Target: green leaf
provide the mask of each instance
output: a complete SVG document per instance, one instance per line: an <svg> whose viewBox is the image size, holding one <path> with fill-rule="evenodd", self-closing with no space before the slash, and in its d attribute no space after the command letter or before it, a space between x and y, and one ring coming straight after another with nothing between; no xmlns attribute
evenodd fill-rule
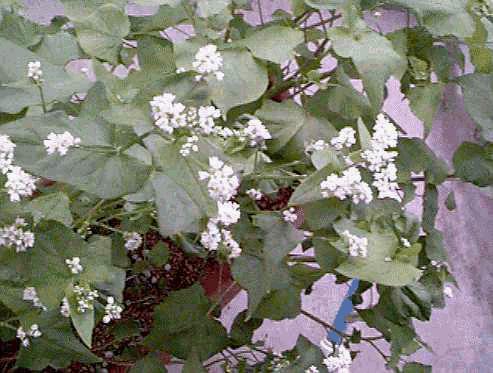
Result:
<svg viewBox="0 0 493 373"><path fill-rule="evenodd" d="M166 367L165 367L163 362L154 354L150 353L144 358L140 360L130 369L129 373L139 373L143 372L156 373L166 373L167 371Z"/></svg>
<svg viewBox="0 0 493 373"><path fill-rule="evenodd" d="M103 198L114 198L137 191L144 184L150 172L150 167L137 159L116 151L120 144L113 142L117 139L115 135L119 130L113 125L106 123L101 124L94 121L77 118L73 120L69 120L60 113L53 113L39 117L28 117L2 126L0 131L9 135L16 144L16 163L35 175L44 177L56 181L64 182ZM50 132L61 133L67 131L80 138L83 146L70 149L68 153L62 157L56 154L48 155L43 144L44 140ZM131 140L128 136L121 139L125 141ZM92 145L99 149L91 148Z"/></svg>
<svg viewBox="0 0 493 373"><path fill-rule="evenodd" d="M70 305L71 310L70 315L73 325L81 339L87 347L92 348L92 337L93 331L95 324L95 314L94 309L89 309L82 313L76 311L77 306L76 302L71 302ZM72 293L72 289L69 294L66 294L70 296Z"/></svg>
<svg viewBox="0 0 493 373"><path fill-rule="evenodd" d="M186 289L173 292L159 305L155 308L153 329L145 341L146 346L157 349L163 349L180 358L186 359L196 353L198 359L205 360L226 347L227 343L226 331L220 322L210 318L207 314L211 304L200 285L196 284Z"/></svg>
<svg viewBox="0 0 493 373"><path fill-rule="evenodd" d="M290 373L295 373L302 372L309 368L309 367L314 366L318 368L322 371L325 367L323 363L324 356L323 356L319 346L312 344L307 338L302 335L300 335L297 340L294 350L296 353L297 358L295 362L283 370L283 372Z"/></svg>
<svg viewBox="0 0 493 373"><path fill-rule="evenodd" d="M429 83L429 84L411 89L407 96L410 102L411 109L422 122L424 127L426 136L431 132L433 121L442 100L444 85L443 83Z"/></svg>
<svg viewBox="0 0 493 373"><path fill-rule="evenodd" d="M317 262L322 270L326 272L332 272L346 259L345 255L332 245L326 239L317 237L313 239L313 243L315 250L315 255Z"/></svg>
<svg viewBox="0 0 493 373"><path fill-rule="evenodd" d="M207 372L203 366L200 359L199 354L197 353L195 348L193 348L192 352L186 362L183 368L183 373L207 373Z"/></svg>
<svg viewBox="0 0 493 373"><path fill-rule="evenodd" d="M280 321L288 318L293 319L299 315L301 310L301 303L300 290L292 286L290 286L285 288L271 291L269 294L264 297L254 312L254 317L260 319L267 319Z"/></svg>
<svg viewBox="0 0 493 373"><path fill-rule="evenodd" d="M22 47L28 48L37 44L41 41L42 37L40 30L40 26L30 21L29 20L14 13L7 12L3 12L0 16L0 37L5 38Z"/></svg>
<svg viewBox="0 0 493 373"><path fill-rule="evenodd" d="M456 209L457 207L455 199L455 195L454 191L451 191L447 196L445 203L445 205L449 211L452 211Z"/></svg>
<svg viewBox="0 0 493 373"><path fill-rule="evenodd" d="M33 216L35 223L37 223L41 220L56 220L67 226L71 225L73 221L70 209L69 200L66 194L59 192L47 194L36 198L29 202L26 207L26 210L30 212Z"/></svg>
<svg viewBox="0 0 493 373"><path fill-rule="evenodd" d="M283 150L283 156L289 159L299 159L304 153L305 145L312 140L316 140L334 137L337 133L333 126L325 119L315 117L309 114L301 107L292 101L286 101L279 103L270 100L265 102L261 108L254 114L261 120L262 120L269 130L274 139L267 141L268 148L270 153L277 153Z"/></svg>
<svg viewBox="0 0 493 373"><path fill-rule="evenodd" d="M329 35L333 43L333 49L340 57L352 59L362 79L367 94L375 112L378 112L383 99L383 92L385 84L392 75L399 79L407 68L407 63L405 59L394 50L391 42L385 37L375 32L364 30L354 34L343 28L339 27L329 31Z"/></svg>
<svg viewBox="0 0 493 373"><path fill-rule="evenodd" d="M303 213L304 219L303 224L309 231L314 231L330 227L331 225L337 218L346 213L348 204L336 198L330 198L304 204L303 207Z"/></svg>
<svg viewBox="0 0 493 373"><path fill-rule="evenodd" d="M108 4L100 7L87 17L75 21L77 36L82 49L90 55L108 61L114 65L118 64L118 56L123 38L130 32L130 23L125 13L119 6Z"/></svg>
<svg viewBox="0 0 493 373"><path fill-rule="evenodd" d="M432 371L432 366L423 364L421 363L413 362L409 362L411 363L407 363L404 365L402 373L431 373Z"/></svg>
<svg viewBox="0 0 493 373"><path fill-rule="evenodd" d="M137 38L138 44L137 50L140 68L144 70L146 74L155 74L158 76L161 74L174 73L176 69L173 51L173 44L169 41L165 39L147 35L144 35Z"/></svg>
<svg viewBox="0 0 493 373"><path fill-rule="evenodd" d="M234 347L240 347L251 343L254 332L257 329L262 325L263 321L262 319L252 318L247 321L247 311L245 310L238 314L235 319L231 328L230 337L234 342Z"/></svg>
<svg viewBox="0 0 493 373"><path fill-rule="evenodd" d="M442 262L447 260L447 254L444 245L443 240L443 236L442 232L438 230L433 228L427 232L425 240L425 248L427 256L430 261L433 260L438 262Z"/></svg>
<svg viewBox="0 0 493 373"><path fill-rule="evenodd" d="M268 84L267 71L265 67L255 60L247 50L234 49L222 51L224 78L221 82L214 79L210 82L212 101L226 114L231 108L254 101L261 97L267 88Z"/></svg>
<svg viewBox="0 0 493 373"><path fill-rule="evenodd" d="M433 230L435 226L435 222L438 211L438 191L436 186L431 184L426 184L425 189L423 205L423 217L422 226L424 231L427 232Z"/></svg>
<svg viewBox="0 0 493 373"><path fill-rule="evenodd" d="M491 94L493 87L493 74L480 74L476 73L462 76L457 80L463 89L464 101L466 110L471 117L480 129L484 138L489 141L493 141L493 100Z"/></svg>
<svg viewBox="0 0 493 373"><path fill-rule="evenodd" d="M122 10L127 4L127 0L92 0L86 1L82 3L78 0L61 0L62 4L63 2L64 13L70 20L74 21L82 19L89 16L94 12L98 10L98 8L106 4L111 4L117 7Z"/></svg>
<svg viewBox="0 0 493 373"><path fill-rule="evenodd" d="M387 231L377 232L371 232L363 231L354 227L346 221L341 221L333 225L336 230L340 235L346 229L352 234L368 238L368 255L366 258L350 257L343 263L336 268L336 271L345 276L389 286L403 286L415 281L420 277L422 272L409 263L399 261L397 257L394 257L398 244L396 236L392 233ZM346 250L348 249L345 245L341 247ZM391 261L386 261L385 258L391 258Z"/></svg>
<svg viewBox="0 0 493 373"><path fill-rule="evenodd" d="M232 0L197 0L197 12L200 17L207 18L219 14L225 10L230 4Z"/></svg>
<svg viewBox="0 0 493 373"><path fill-rule="evenodd" d="M475 28L473 19L467 10L467 1L463 0L443 0L438 2L425 0L386 0L385 3L405 7L415 12L418 18L419 23L425 26L433 35L440 36L453 35L459 38L464 38L472 35Z"/></svg>
<svg viewBox="0 0 493 373"><path fill-rule="evenodd" d="M68 62L79 58L80 56L79 49L75 38L70 34L66 32L61 32L54 34L48 34L44 35L42 42L36 47L35 52L39 55L55 65L63 66Z"/></svg>
<svg viewBox="0 0 493 373"><path fill-rule="evenodd" d="M165 265L168 261L169 257L169 250L168 246L164 243L162 242L158 242L152 249L150 253L149 254L149 259L151 263L155 266L161 266Z"/></svg>
<svg viewBox="0 0 493 373"><path fill-rule="evenodd" d="M255 57L267 60L275 63L280 64L294 57L294 50L296 46L304 41L303 31L293 29L289 27L274 25L259 30L251 34L245 39L241 40L241 45L246 46L252 53Z"/></svg>
<svg viewBox="0 0 493 373"><path fill-rule="evenodd" d="M305 3L311 7L317 9L329 9L333 10L339 8L346 3L346 0L305 0Z"/></svg>
<svg viewBox="0 0 493 373"><path fill-rule="evenodd" d="M135 0L135 3L140 5L147 6L166 5L173 7L179 6L182 0Z"/></svg>
<svg viewBox="0 0 493 373"><path fill-rule="evenodd" d="M481 187L485 187L493 184L493 147L491 144L484 147L474 143L464 142L459 147L454 154L453 158L453 162L455 170L455 175L463 180L474 184Z"/></svg>
<svg viewBox="0 0 493 373"><path fill-rule="evenodd" d="M44 58L5 39L0 37L0 50L10 52L0 54L0 98L0 112L17 113L27 106L37 105L41 105L39 89L26 77L27 67L28 63L32 61L40 61L42 66L44 82L43 85L43 91L46 102L51 102L57 100L62 102L67 100L76 92L86 92L92 84L82 74L67 73L62 66L56 66Z"/></svg>

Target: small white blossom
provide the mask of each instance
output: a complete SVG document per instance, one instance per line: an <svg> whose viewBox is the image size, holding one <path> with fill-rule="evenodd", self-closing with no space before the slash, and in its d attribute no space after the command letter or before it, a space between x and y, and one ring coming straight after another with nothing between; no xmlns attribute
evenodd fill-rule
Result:
<svg viewBox="0 0 493 373"><path fill-rule="evenodd" d="M310 366L309 368L305 370L305 373L319 373L318 367L317 369L315 366Z"/></svg>
<svg viewBox="0 0 493 373"><path fill-rule="evenodd" d="M24 331L23 327L21 325L17 330L16 335L19 340L21 341L22 346L26 348L30 346L30 341L29 337L34 338L38 338L42 336L42 332L40 330L38 325L33 323L30 327L28 332Z"/></svg>
<svg viewBox="0 0 493 373"><path fill-rule="evenodd" d="M120 319L121 317L121 313L123 309L120 305L116 304L113 297L109 296L107 299L107 303L105 307L105 314L102 321L107 324L113 320Z"/></svg>
<svg viewBox="0 0 493 373"><path fill-rule="evenodd" d="M259 190L252 188L248 190L247 189L246 193L251 199L255 200L259 200L261 199L263 195Z"/></svg>
<svg viewBox="0 0 493 373"><path fill-rule="evenodd" d="M360 171L355 167L350 167L344 171L342 176L340 177L335 174L330 175L320 184L322 196L326 198L333 196L341 200L351 197L354 204L358 204L359 202L363 202L367 204L371 202L373 198L371 189L366 182L362 182Z"/></svg>
<svg viewBox="0 0 493 373"><path fill-rule="evenodd" d="M5 135L0 135L0 172L5 175L10 169L12 165L14 157L14 150L16 145L10 140L9 136Z"/></svg>
<svg viewBox="0 0 493 373"><path fill-rule="evenodd" d="M391 262L392 260L392 258L390 257L385 257L384 260L386 262Z"/></svg>
<svg viewBox="0 0 493 373"><path fill-rule="evenodd" d="M60 314L65 317L70 317L70 306L67 298L65 296L62 300L62 303L60 307Z"/></svg>
<svg viewBox="0 0 493 373"><path fill-rule="evenodd" d="M385 149L391 147L396 147L398 140L398 133L396 127L382 114L378 114L376 123L373 128L374 132L372 139L373 146L374 148L379 146Z"/></svg>
<svg viewBox="0 0 493 373"><path fill-rule="evenodd" d="M252 146L263 145L265 142L265 140L269 140L273 138L270 133L264 125L260 120L256 118L252 118L247 122L247 126L242 130L242 135L249 139L249 145Z"/></svg>
<svg viewBox="0 0 493 373"><path fill-rule="evenodd" d="M124 235L125 243L124 247L125 246L126 250L131 251L133 251L137 249L141 246L143 241L142 237L139 233L135 232L125 232Z"/></svg>
<svg viewBox="0 0 493 373"><path fill-rule="evenodd" d="M82 272L83 270L83 268L81 264L80 263L80 258L78 257L74 257L71 259L66 259L65 262L70 270L73 274L78 274Z"/></svg>
<svg viewBox="0 0 493 373"><path fill-rule="evenodd" d="M314 139L312 142L305 146L305 153L310 154L308 153L312 153L316 151L321 151L328 148L329 146L329 144L323 140L318 140L314 141Z"/></svg>
<svg viewBox="0 0 493 373"><path fill-rule="evenodd" d="M364 258L368 256L368 239L365 237L359 237L350 233L349 231L345 230L342 234L349 247L349 255L355 257L362 257Z"/></svg>
<svg viewBox="0 0 493 373"><path fill-rule="evenodd" d="M30 231L22 229L27 225L24 219L18 217L13 225L7 226L0 228L0 246L15 247L17 253L24 252L28 249L33 247L35 239L34 234Z"/></svg>
<svg viewBox="0 0 493 373"><path fill-rule="evenodd" d="M240 208L239 204L229 201L225 202L221 202L217 201L218 214L215 220L225 226L230 226L228 225L235 224L240 218Z"/></svg>
<svg viewBox="0 0 493 373"><path fill-rule="evenodd" d="M291 223L295 223L298 218L298 217L295 211L295 208L292 207L282 212L284 221Z"/></svg>
<svg viewBox="0 0 493 373"><path fill-rule="evenodd" d="M222 229L221 234L222 232L222 237L224 246L228 249L229 249L229 258L232 259L236 258L240 256L242 251L237 241L234 240L232 236L231 232L225 229Z"/></svg>
<svg viewBox="0 0 493 373"><path fill-rule="evenodd" d="M23 292L23 300L32 302L34 307L39 308L45 311L48 309L42 304L42 303L40 299L37 294L36 289L33 287L26 287Z"/></svg>
<svg viewBox="0 0 493 373"><path fill-rule="evenodd" d="M185 157L186 157L191 154L192 150L194 152L198 152L199 148L197 144L199 139L197 136L193 135L193 136L188 136L185 144L183 144L180 150L180 154Z"/></svg>
<svg viewBox="0 0 493 373"><path fill-rule="evenodd" d="M369 170L373 172L378 172L384 167L395 159L398 154L396 151L387 151L380 147L370 149L366 150L361 153L362 158L368 161L366 165Z"/></svg>
<svg viewBox="0 0 493 373"><path fill-rule="evenodd" d="M153 118L157 127L158 127L168 134L172 134L176 128L187 127L187 118L186 107L182 104L178 102L174 102L176 96L166 92L161 95L153 97L152 101L150 102Z"/></svg>
<svg viewBox="0 0 493 373"><path fill-rule="evenodd" d="M176 69L176 73L179 74L186 72L186 69L182 67Z"/></svg>
<svg viewBox="0 0 493 373"><path fill-rule="evenodd" d="M403 246L406 247L410 247L411 245L411 244L408 239L407 239L403 237L401 237L400 240Z"/></svg>
<svg viewBox="0 0 493 373"><path fill-rule="evenodd" d="M344 128L340 130L338 136L332 138L330 142L332 146L338 150L342 150L345 147L349 148L356 143L355 132L356 134L355 130L351 127L344 127Z"/></svg>
<svg viewBox="0 0 493 373"><path fill-rule="evenodd" d="M57 153L61 156L67 155L68 150L72 147L76 147L80 145L81 139L73 136L70 132L66 131L61 134L56 134L51 132L43 142L45 147L48 154L52 154Z"/></svg>
<svg viewBox="0 0 493 373"><path fill-rule="evenodd" d="M95 299L99 297L99 294L97 290L92 290L89 288L76 285L74 287L74 292L76 296L77 304L77 311L83 314L86 310L95 308L93 304Z"/></svg>
<svg viewBox="0 0 493 373"><path fill-rule="evenodd" d="M28 67L27 76L28 78L32 79L33 82L37 84L43 82L43 72L41 68L41 62L39 61L33 61L28 63Z"/></svg>
<svg viewBox="0 0 493 373"><path fill-rule="evenodd" d="M192 64L194 68L198 73L196 80L206 79L208 76L213 75L220 81L224 79L224 74L222 70L223 64L223 59L221 55L217 50L217 46L212 44L208 44L197 51L195 58Z"/></svg>
<svg viewBox="0 0 493 373"><path fill-rule="evenodd" d="M221 117L221 111L213 106L200 106L197 113L198 115L198 125L201 130L203 134L209 135L215 131L215 124L214 120Z"/></svg>
<svg viewBox="0 0 493 373"><path fill-rule="evenodd" d="M27 197L32 195L36 189L36 184L37 179L31 175L27 173L21 168L17 166L11 166L9 170L6 175L7 177L7 182L5 183L5 187L9 195L10 201L15 202L19 202L22 197Z"/></svg>
<svg viewBox="0 0 493 373"><path fill-rule="evenodd" d="M445 286L443 290L444 295L448 297L449 298L453 298L454 296L453 289L451 287L447 286Z"/></svg>
<svg viewBox="0 0 493 373"><path fill-rule="evenodd" d="M201 242L203 246L207 249L211 251L216 251L218 248L222 238L221 236L221 232L217 224L214 220L209 220L206 230L202 232L201 237Z"/></svg>
<svg viewBox="0 0 493 373"><path fill-rule="evenodd" d="M208 188L209 194L215 201L228 201L236 195L237 189L239 186L239 181L232 168L216 157L209 157L209 171L199 171L199 180L208 180Z"/></svg>
<svg viewBox="0 0 493 373"><path fill-rule="evenodd" d="M325 338L320 343L320 347L325 357L323 363L327 368L328 372L339 373L348 373L352 362L350 351L343 344L335 346Z"/></svg>

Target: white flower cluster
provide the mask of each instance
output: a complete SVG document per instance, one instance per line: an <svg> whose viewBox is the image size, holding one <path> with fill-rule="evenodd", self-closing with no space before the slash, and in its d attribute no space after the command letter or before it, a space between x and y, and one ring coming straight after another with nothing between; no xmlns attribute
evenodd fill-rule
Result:
<svg viewBox="0 0 493 373"><path fill-rule="evenodd" d="M403 237L401 237L400 240L403 246L407 248L411 247L411 244L408 239L407 239Z"/></svg>
<svg viewBox="0 0 493 373"><path fill-rule="evenodd" d="M401 198L398 192L399 187L397 181L397 170L394 161L398 153L395 151L389 151L386 149L396 147L398 142L398 133L395 127L383 114L379 114L376 123L373 128L374 132L372 136L371 148L362 152L361 157L366 160L368 169L374 173L373 176L374 180L372 185L376 187L378 191L378 199L389 198L394 199L400 202Z"/></svg>
<svg viewBox="0 0 493 373"><path fill-rule="evenodd" d="M39 308L45 311L48 309L42 304L42 303L40 299L37 294L36 289L33 287L26 287L23 292L23 300L28 301L33 303L33 307Z"/></svg>
<svg viewBox="0 0 493 373"><path fill-rule="evenodd" d="M199 140L198 136L194 135L187 137L186 142L181 148L180 150L180 154L185 157L189 155L192 151L194 152L198 152L199 148L197 144Z"/></svg>
<svg viewBox="0 0 493 373"><path fill-rule="evenodd" d="M79 146L81 142L81 139L73 136L70 132L66 131L61 134L56 134L51 132L43 142L45 147L48 154L52 154L57 153L61 156L65 156L70 148Z"/></svg>
<svg viewBox="0 0 493 373"><path fill-rule="evenodd" d="M216 217L210 219L207 225L207 229L201 234L201 243L206 248L213 251L217 250L222 242L224 247L228 249L230 258L238 257L241 253L241 249L238 243L234 240L230 231L219 226L226 227L236 223L240 218L240 207L237 203L230 201L236 194L239 186L239 181L232 168L216 157L209 157L209 171L199 171L199 179L203 181L208 180L208 190L210 197L216 201L217 205L218 213Z"/></svg>
<svg viewBox="0 0 493 373"><path fill-rule="evenodd" d="M355 257L361 257L365 258L368 254L368 239L365 237L359 237L355 235L352 235L349 231L345 230L342 234L343 237L347 243L349 247L349 255Z"/></svg>
<svg viewBox="0 0 493 373"><path fill-rule="evenodd" d="M344 171L341 177L334 173L326 177L326 180L322 181L320 185L322 192L321 191L323 197L328 198L334 196L341 200L345 200L348 196L352 198L353 203L357 204L362 201L367 204L372 201L373 197L371 189L367 183L362 180L360 172L356 167L350 167Z"/></svg>
<svg viewBox="0 0 493 373"><path fill-rule="evenodd" d="M92 290L89 288L76 285L74 287L74 293L76 294L77 306L77 311L83 314L86 310L95 308L93 304L95 299L99 297L99 294L97 290Z"/></svg>
<svg viewBox="0 0 493 373"><path fill-rule="evenodd" d="M326 358L322 361L327 368L328 372L339 373L350 373L350 367L352 363L351 355L349 350L343 345L338 345L334 347L332 343L325 338L320 343L320 347L325 357Z"/></svg>
<svg viewBox="0 0 493 373"><path fill-rule="evenodd" d="M345 147L349 148L356 143L355 133L356 133L354 129L353 128L348 126L340 130L338 136L332 138L330 142L333 147L338 150L342 150Z"/></svg>
<svg viewBox="0 0 493 373"><path fill-rule="evenodd" d="M328 148L329 146L329 144L323 140L312 140L309 144L305 145L305 153L308 154L312 153L316 151L321 151Z"/></svg>
<svg viewBox="0 0 493 373"><path fill-rule="evenodd" d="M65 317L70 317L70 306L67 298L65 296L62 300L62 303L60 309L60 314Z"/></svg>
<svg viewBox="0 0 493 373"><path fill-rule="evenodd" d="M21 218L17 218L13 225L7 226L0 228L0 246L15 247L17 253L26 251L34 246L35 238L34 234L30 231L22 229L27 226L25 220Z"/></svg>
<svg viewBox="0 0 493 373"><path fill-rule="evenodd" d="M247 123L246 127L238 131L237 135L238 135L240 139L248 139L250 146L254 147L258 145L265 146L265 140L269 140L273 138L268 130L261 121L257 118L251 118Z"/></svg>
<svg viewBox="0 0 493 373"><path fill-rule="evenodd" d="M32 79L33 82L37 84L41 83L44 81L42 77L43 76L43 72L41 69L41 62L39 61L33 61L28 63L28 67L27 76L28 78Z"/></svg>
<svg viewBox="0 0 493 373"><path fill-rule="evenodd" d="M9 136L5 135L0 135L0 172L5 175L10 169L13 163L14 155L15 144L10 140Z"/></svg>
<svg viewBox="0 0 493 373"><path fill-rule="evenodd" d="M295 223L298 218L297 214L295 213L295 209L294 207L290 207L290 208L282 212L284 221L288 222L289 223Z"/></svg>
<svg viewBox="0 0 493 373"><path fill-rule="evenodd" d="M127 251L133 251L137 249L141 246L143 241L142 237L139 233L135 232L125 232L124 235L125 243L124 245Z"/></svg>
<svg viewBox="0 0 493 373"><path fill-rule="evenodd" d="M251 199L255 200L259 200L261 199L263 195L259 190L252 188L248 190L247 189L246 193Z"/></svg>
<svg viewBox="0 0 493 373"><path fill-rule="evenodd" d="M37 338L41 337L42 334L37 324L32 324L30 327L28 332L24 331L24 330L22 326L17 329L17 333L16 334L17 338L21 341L22 346L26 347L25 348L29 347L30 343L30 337L33 338Z"/></svg>
<svg viewBox="0 0 493 373"><path fill-rule="evenodd" d="M31 175L25 172L21 167L17 166L11 166L9 170L6 174L7 178L7 182L5 183L5 187L10 198L11 202L19 202L22 197L28 197L32 195L36 189L36 184L37 179Z"/></svg>
<svg viewBox="0 0 493 373"><path fill-rule="evenodd" d="M449 298L453 298L454 296L453 289L449 286L445 286L443 290L444 295L448 297Z"/></svg>
<svg viewBox="0 0 493 373"><path fill-rule="evenodd" d="M288 358L281 356L275 356L271 363L270 364L273 372L281 372L290 366L291 364L290 360Z"/></svg>
<svg viewBox="0 0 493 373"><path fill-rule="evenodd" d="M318 369L317 367L316 369L316 367L312 365L313 366L311 366L305 370L305 373L320 373Z"/></svg>
<svg viewBox="0 0 493 373"><path fill-rule="evenodd" d="M123 309L120 305L116 304L114 298L110 296L107 299L107 303L105 307L105 314L102 320L106 324L112 321L113 320L120 319L121 317L121 313Z"/></svg>
<svg viewBox="0 0 493 373"><path fill-rule="evenodd" d="M66 259L65 262L70 270L72 274L78 274L82 272L83 270L83 268L81 264L80 263L80 258L78 257L74 257L71 259Z"/></svg>
<svg viewBox="0 0 493 373"><path fill-rule="evenodd" d="M222 70L223 64L223 59L221 55L217 50L217 46L212 44L208 44L197 51L195 58L192 64L194 68L198 73L195 78L198 81L206 79L213 74L218 81L222 81L224 77L224 74Z"/></svg>
<svg viewBox="0 0 493 373"><path fill-rule="evenodd" d="M165 132L169 134L172 134L176 128L186 127L187 123L186 107L182 104L178 102L174 102L176 96L170 93L164 93L161 95L155 96L150 103L155 125L160 128Z"/></svg>

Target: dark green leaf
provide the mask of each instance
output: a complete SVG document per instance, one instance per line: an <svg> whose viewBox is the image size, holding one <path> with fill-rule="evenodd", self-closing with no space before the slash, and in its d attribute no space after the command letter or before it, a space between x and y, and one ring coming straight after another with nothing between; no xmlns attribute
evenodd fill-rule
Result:
<svg viewBox="0 0 493 373"><path fill-rule="evenodd" d="M455 170L455 175L465 181L470 182L476 185L484 187L493 184L493 146L491 145L483 147L477 144L467 142L463 142L459 147L454 154L453 158L453 162Z"/></svg>

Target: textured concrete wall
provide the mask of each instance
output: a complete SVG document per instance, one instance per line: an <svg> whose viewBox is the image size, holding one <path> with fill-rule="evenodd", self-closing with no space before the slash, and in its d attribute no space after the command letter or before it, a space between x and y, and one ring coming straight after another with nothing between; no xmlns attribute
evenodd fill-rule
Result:
<svg viewBox="0 0 493 373"><path fill-rule="evenodd" d="M420 352L417 358L434 364L434 372L469 372L480 373L493 371L493 276L490 266L493 255L492 233L493 221L491 214L493 210L493 201L481 193L478 188L458 182L446 182L440 189L442 201L449 191L454 190L458 209L451 212L444 208L442 202L438 220L439 228L443 231L450 258L449 263L460 285L460 291L455 291L455 297L449 300L446 310L435 311L431 322L417 325L423 339L433 347L434 353ZM438 155L450 162L453 152L462 141L474 141L474 125L464 110L459 89L449 86L432 132L428 139L428 143ZM300 333L317 343L326 333L320 326L300 315L297 319L280 322L266 321L256 334L257 338L265 339L268 345L279 351L293 346ZM312 295L303 299L303 307L323 319L332 320L346 290L344 285L335 285L331 277L326 276L315 285ZM413 136L420 136L422 132L421 122L415 117L399 91L399 82L390 80L388 86L390 94L383 108L388 113ZM42 22L48 22L53 14L63 14L63 7L54 0L26 0L28 15ZM385 372L381 358L369 346L362 345L360 355L353 365L352 372ZM405 15L386 11L378 24L385 33L405 23ZM234 316L246 307L246 294L241 294L225 309L224 324L230 325ZM277 8L289 9L289 1L277 0L270 1L262 0L263 12L266 19ZM259 20L256 0L252 3L255 10L247 14L247 20L256 24ZM419 214L421 201L417 200L409 208ZM138 8L133 7L128 11L139 12ZM153 9L145 9L146 13Z"/></svg>

